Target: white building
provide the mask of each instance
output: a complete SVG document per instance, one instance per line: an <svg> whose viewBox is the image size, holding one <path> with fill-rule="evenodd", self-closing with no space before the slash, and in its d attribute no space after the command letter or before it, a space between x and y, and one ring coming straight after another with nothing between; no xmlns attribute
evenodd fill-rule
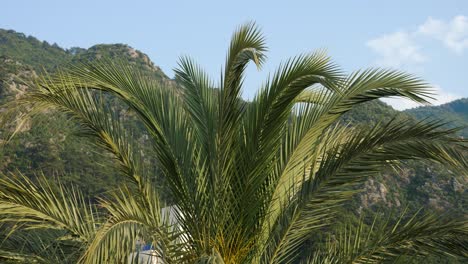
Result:
<svg viewBox="0 0 468 264"><path fill-rule="evenodd" d="M138 239L135 246L141 250L131 253L128 259L128 264L164 264L163 260L160 258L155 250L151 248L153 246L146 244L143 240ZM177 225L176 211L178 209L174 206L169 206L161 209L161 214L162 218L167 220L170 225Z"/></svg>

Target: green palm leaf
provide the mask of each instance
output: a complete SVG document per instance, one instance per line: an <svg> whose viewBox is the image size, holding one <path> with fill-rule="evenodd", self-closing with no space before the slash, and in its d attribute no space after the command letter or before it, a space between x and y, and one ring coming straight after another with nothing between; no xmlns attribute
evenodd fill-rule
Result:
<svg viewBox="0 0 468 264"><path fill-rule="evenodd" d="M455 219L449 215L425 214L418 212L410 216L405 210L395 223L391 223L387 220L379 225L382 220L380 216L375 217L372 224L367 229L362 219L357 226L345 225L334 238L328 240L326 248L323 252L315 252L315 259L313 263L380 263L386 260L398 260L399 257L404 255L413 256L426 256L429 254L436 254L446 257L457 256L468 257L467 237L466 234L468 226L465 219Z"/></svg>
<svg viewBox="0 0 468 264"><path fill-rule="evenodd" d="M21 223L15 230L19 234L26 228L64 232L63 239L73 241L80 263L126 263L139 254L135 247L138 240L144 240L153 246L151 253L169 263L298 263L303 255L301 251L312 235L335 222L337 209L357 192L360 185L386 167L397 165L400 160L422 159L440 163L464 175L468 170L466 141L455 136L456 130L444 130L441 122L415 122L397 117L387 123L379 123L371 127L340 123L340 117L360 104L386 97L401 97L425 104L432 94L428 84L416 77L402 72L378 69L358 71L346 76L323 51L287 59L262 87L252 102L244 102L241 97L245 69L251 60L259 69L267 58L264 36L255 24L249 23L240 27L233 35L219 85L215 84L197 64L187 57L182 57L175 72L178 88L168 87L128 65L107 61L73 66L55 75L44 77L36 82L35 88L15 103L25 116L34 116L37 112L53 109L66 113L80 128L79 132L111 156L126 180L119 189L98 198L99 212L77 192L59 185L54 187L44 180L37 184L24 177L0 179L0 220L7 224ZM392 259L398 254L431 254L466 255L464 240L453 237L467 235L465 219L451 220L445 227L441 219L429 216L422 219L416 218L396 224L392 230L375 239L361 239L363 226L345 229L338 242L311 256L310 263L359 263ZM142 124L153 148L158 170L164 178L174 203L169 217L156 190L160 187L140 156L138 147L115 110L125 107L132 117ZM2 121L12 117L8 111Z"/></svg>

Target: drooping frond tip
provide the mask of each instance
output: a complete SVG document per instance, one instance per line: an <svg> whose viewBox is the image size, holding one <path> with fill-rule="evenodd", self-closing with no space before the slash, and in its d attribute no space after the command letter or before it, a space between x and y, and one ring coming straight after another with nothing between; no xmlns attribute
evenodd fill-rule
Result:
<svg viewBox="0 0 468 264"><path fill-rule="evenodd" d="M227 66L236 63L243 63L252 60L256 65L259 70L264 62L266 58L265 52L268 50L266 46L265 39L260 29L255 22L251 21L244 24L237 29L232 36L230 48L228 56Z"/></svg>

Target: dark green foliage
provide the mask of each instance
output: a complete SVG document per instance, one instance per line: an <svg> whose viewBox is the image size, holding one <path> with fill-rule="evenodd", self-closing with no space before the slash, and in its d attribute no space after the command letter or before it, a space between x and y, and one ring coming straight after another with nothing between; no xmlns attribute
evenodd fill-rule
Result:
<svg viewBox="0 0 468 264"><path fill-rule="evenodd" d="M113 168L113 160L99 152L97 148L74 134L77 129L67 116L56 112L49 112L44 114L47 118L38 118L31 120L29 126L9 143L0 149L0 171L5 172L18 169L34 180L41 171L50 176L61 175L60 181L66 185L78 186L87 197L95 197L118 186L122 174ZM79 64L99 60L128 62L144 73L172 88L177 85L171 80L151 62L146 55L124 44L106 45L97 45L88 49L76 48L65 50L55 45L51 45L20 33L0 29L0 101L10 101L16 92L10 87L18 88L22 80L31 80L36 72L40 72L43 68L48 71L55 71L59 65ZM388 191L387 202L379 201L360 211L363 203L358 195L343 211L341 222L358 224L357 212L381 211L386 216L390 216L388 208L390 204L397 211L407 205L411 213L422 207L441 210L452 209L458 210L461 214L466 213L468 202L467 192L464 187L463 177L436 165L429 165L414 161L409 161L401 164L401 170L388 169L376 177L376 181L385 185ZM387 123L397 115L404 120L412 117L419 119L430 117L455 121L449 127L468 125L468 99L462 99L442 106L432 107L423 107L403 112L399 112L382 102L376 100L360 105L344 115L339 122L353 125L360 124L374 124L378 122ZM107 105L117 113L125 127L130 128L133 138L146 158L145 162L152 171L156 172L156 162L150 158L153 150L149 148L147 135L143 133L143 124L138 122L118 100L107 100ZM439 257L430 258L404 259L402 263L459 263L446 261ZM317 248L316 242L327 238L318 236L311 239L310 248ZM238 85L236 80L231 80L231 88L235 93ZM201 139L210 136L210 130L198 135ZM207 82L206 89L211 96L212 84ZM155 177L156 185L162 187L166 185ZM165 201L170 200L162 190L162 195ZM466 137L468 133L466 128L460 134ZM232 104L244 104L233 100ZM395 207L396 199L400 205ZM260 146L268 150L269 146ZM265 126L270 124L265 120ZM6 132L6 128L1 129Z"/></svg>
<svg viewBox="0 0 468 264"><path fill-rule="evenodd" d="M168 81L168 77L143 53L125 44L102 44L93 46L88 49L74 47L67 50L60 47L56 44L51 45L45 41L42 42L34 37L30 36L10 30L0 29L0 58L6 59L10 59L21 64L29 66L38 73L44 71L52 72L69 64L86 63L101 59L128 62L137 65L139 69L152 75L162 81ZM0 77L3 70L0 69Z"/></svg>
<svg viewBox="0 0 468 264"><path fill-rule="evenodd" d="M48 172L70 172L75 178L69 180L83 186L87 192L94 194L101 192L109 187L113 186L115 174L111 171L102 171L102 166L95 162L99 155L93 149L78 138L72 135L73 129L65 129L51 126L51 122L34 121L30 131L25 131L22 136L15 139L1 150L3 156L1 167L4 171L16 167L33 174L39 170L44 170ZM147 73L158 78L167 83L172 83L163 72L152 63L146 55L123 44L106 44L96 45L88 49L84 49L76 47L65 50L55 45L50 45L35 38L10 30L0 30L0 95L0 101L10 100L8 96L14 96L15 92L9 88L13 82L16 88L21 84L21 80L30 79L35 75L35 71L41 71L43 67L52 72L57 66L71 63L82 63L102 59L108 59L131 62ZM452 126L466 125L468 120L467 99L460 99L445 105L433 107L421 107L401 112L395 110L381 101L373 101L360 105L344 115L341 121L345 123L375 123L379 121L388 122L393 116L398 115L406 118L410 115L418 119L429 117L434 117L455 121ZM379 178L393 192L401 194L400 200L401 204L415 203L415 207L427 204L433 189L425 183L443 178L447 181L457 177L442 169L436 170L428 176L426 165L414 163L408 165L412 175L409 185L402 185L402 179L395 176L402 174L390 171ZM460 202L466 201L466 192L455 192L445 187L440 195L451 202L458 201L455 208L466 208ZM136 123L123 107L120 116L129 120L127 125L134 128L135 134L142 130L141 124ZM56 135L61 131L59 137L65 138L63 142L54 142L49 140ZM144 135L140 135L138 140L143 140ZM462 133L466 136L466 128ZM116 108L119 102L114 102Z"/></svg>
<svg viewBox="0 0 468 264"><path fill-rule="evenodd" d="M71 55L61 48L56 45L51 45L45 41L42 42L34 37L25 35L25 34L16 32L12 30L8 30L0 29L0 57L4 57L11 58L24 64L30 65L37 71L41 71L43 68L48 71L53 71L59 66L71 61Z"/></svg>
<svg viewBox="0 0 468 264"><path fill-rule="evenodd" d="M343 123L361 123L374 124L377 122L387 122L391 120L395 116L400 113L398 111L393 109L392 107L381 101L373 101L357 106L356 108L344 115L342 119Z"/></svg>
<svg viewBox="0 0 468 264"><path fill-rule="evenodd" d="M49 117L41 116L29 122L30 129L20 133L20 136L14 138L0 150L0 157L1 163L0 170L4 172L13 171L17 170L32 178L42 172L46 175L53 177L53 175L64 175L60 179L63 183L77 186L84 191L84 194L90 197L97 195L117 186L118 173L105 164L110 162L96 150L96 148L80 138L73 135L74 129L72 125L64 116L59 113L53 113L55 121L51 121Z"/></svg>
<svg viewBox="0 0 468 264"><path fill-rule="evenodd" d="M65 175L64 183L72 183L82 189L86 195L93 197L115 187L118 182L118 172L101 163L106 160L96 148L80 138L74 135L76 129L71 122L67 121L67 117L57 112L47 113L43 118L31 120L19 137L14 137L12 142L0 147L0 171L5 172L17 169L32 177L41 171L49 175ZM102 45L96 45L88 49L74 48L67 50L61 48L56 45L50 45L35 38L10 30L0 29L0 103L5 103L13 100L17 94L27 89L28 82L32 81L43 70L52 72L61 67L72 64L78 65L97 60L114 61L134 64L142 72L170 86L176 85L160 69L153 64L145 54L124 44ZM114 100L109 100L109 104L119 112L119 118L126 120L125 125L132 128L135 140L140 142L143 147L148 145L143 143L148 137L142 133L142 125L137 123L132 115L118 102ZM148 147L142 151L149 154L152 150ZM6 128L0 128L0 134L7 132ZM150 158L147 163L155 163ZM51 114L54 120L49 119Z"/></svg>
<svg viewBox="0 0 468 264"><path fill-rule="evenodd" d="M160 69L153 64L146 54L145 54L140 51L136 50L129 46L124 44L101 44L90 47L89 49L79 49L75 48L69 51L70 54L73 54L72 63L87 63L98 60L103 59L111 60L120 61L127 63L135 64L141 71L145 71L157 78L162 80L168 78Z"/></svg>
<svg viewBox="0 0 468 264"><path fill-rule="evenodd" d="M464 137L468 137L468 98L463 98L438 106L432 106L420 107L404 111L413 116L417 119L433 118L438 118L451 123L446 126L451 128L456 127L462 127L466 128L462 130L458 133Z"/></svg>

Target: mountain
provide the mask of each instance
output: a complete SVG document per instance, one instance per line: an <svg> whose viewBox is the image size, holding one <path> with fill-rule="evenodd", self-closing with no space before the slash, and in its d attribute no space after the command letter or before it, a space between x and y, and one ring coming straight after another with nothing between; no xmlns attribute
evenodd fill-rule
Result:
<svg viewBox="0 0 468 264"><path fill-rule="evenodd" d="M65 50L61 48L56 44L52 44L52 45L45 41L40 41L32 36L26 36L25 34L16 32L11 30L0 29L0 57L12 59L21 63L32 67L36 71L41 71L44 69L50 71L54 70L59 66L70 62L72 56Z"/></svg>
<svg viewBox="0 0 468 264"><path fill-rule="evenodd" d="M63 183L76 185L89 199L118 186L121 176L112 166L113 161L103 156L95 146L75 135L76 127L64 114L52 111L28 121L20 133L7 144L0 147L0 172L4 174L18 170L32 178L42 173L48 177L55 178ZM28 88L27 82L33 79L44 71L53 72L67 65L85 63L91 61L112 61L134 64L144 73L154 77L169 88L177 89L177 83L171 79L142 52L124 44L99 44L86 49L77 47L66 49L11 30L0 29L0 104L12 101ZM412 212L422 207L442 211L453 209L466 214L468 209L468 178L464 175L458 175L438 165L430 164L414 161L403 162L398 169L389 168L365 183L362 187L363 192L355 197L344 210L343 217L355 221L359 218L358 214L369 211L381 211L390 217L390 211L400 211L407 206ZM435 118L454 121L446 126L468 126L468 99L461 99L441 106L421 107L401 112L380 101L375 101L363 104L344 115L340 122L353 125L371 124L396 118L420 120L427 118ZM152 160L151 150L145 142L147 138L138 122L116 101L109 101L121 117L125 119L144 156L145 161L157 177L156 161ZM439 259L426 259L424 263L450 263ZM9 127L1 127L0 132L0 140L3 133L8 132ZM164 194L163 183L160 192L169 203L171 198ZM459 132L464 137L468 137L468 127Z"/></svg>
<svg viewBox="0 0 468 264"><path fill-rule="evenodd" d="M60 180L78 185L91 197L117 185L120 175L108 166L110 161L102 158L95 147L74 135L75 127L62 113L51 112L30 121L20 134L11 142L0 150L0 171L5 172L18 169L31 177L42 171L47 175L63 175ZM142 52L124 44L99 44L86 49L77 47L66 49L11 30L0 29L0 102L10 101L28 88L24 82L37 76L44 70L53 72L66 65L83 63L91 61L108 60L134 64L142 71L156 78L171 88L177 88L176 82L172 80ZM407 205L415 209L422 206L439 210L445 210L449 208L466 211L468 202L467 176L457 175L439 166L416 162L404 162L399 170L388 169L362 186L365 191L354 199L352 209L356 211L376 209L401 208ZM382 121L386 122L395 117L416 120L428 117L454 121L451 126L468 125L468 99L461 99L441 106L422 107L401 112L380 101L374 101L360 106L345 115L340 122L354 124L370 124ZM122 116L128 120L128 125L134 132L134 140L145 143L146 137L139 126L118 102L112 102ZM140 144L149 164L152 164L150 149L145 149L145 144ZM466 128L460 134L467 136ZM97 163L96 160L103 160L103 164Z"/></svg>
<svg viewBox="0 0 468 264"><path fill-rule="evenodd" d="M34 37L30 36L10 30L0 29L0 58L13 60L23 65L27 65L37 72L47 71L52 72L69 64L75 64L88 62L102 59L106 59L134 64L140 69L155 76L162 81L169 81L169 78L151 61L147 55L125 44L103 44L95 45L87 49L75 47L67 50L60 47L54 43L52 45L45 41L40 41Z"/></svg>
<svg viewBox="0 0 468 264"><path fill-rule="evenodd" d="M468 177L464 175L459 175L439 165L426 162L414 161L405 161L396 169L388 168L379 175L368 181L362 186L363 192L356 196L350 208L359 212L367 209L384 211L388 209L392 210L407 206L412 210L416 210L422 207L443 211L450 209L463 213L468 212ZM450 122L445 126L449 128L460 127L465 127L459 134L466 137L468 128L468 98L464 98L442 105L421 107L404 111L398 111L380 100L361 105L351 111L344 116L342 122L356 124L369 124L381 121L386 122L393 118L412 119L416 121L428 118L432 120L437 119Z"/></svg>
<svg viewBox="0 0 468 264"><path fill-rule="evenodd" d="M460 135L468 139L468 98L463 98L438 106L427 106L406 110L405 112L417 119L421 120L427 118L437 118L449 122L446 127L464 127L464 129L460 131Z"/></svg>
<svg viewBox="0 0 468 264"><path fill-rule="evenodd" d="M66 115L56 112L50 112L27 121L20 134L7 144L0 147L0 172L5 173L18 170L30 177L35 177L41 173L51 177L60 177L60 181L76 185L85 192L87 196L92 197L117 186L120 176L116 170L112 169L112 162L102 156L96 147L75 135L77 128L68 119ZM0 29L0 103L11 102L28 88L27 83L45 71L52 72L73 64L77 65L91 61L111 61L134 64L142 73L147 74L169 87L175 87L175 82L167 77L159 68L153 64L147 55L127 45L121 44L104 44L92 46L88 49L74 48L66 50L56 45L51 45L46 42L42 42L33 37L10 30ZM108 101L128 124L131 129L135 141L143 141L147 138L142 133L141 124L136 123L117 100ZM142 151L149 153L153 150L144 147L149 144L142 143ZM8 128L0 128L0 134L7 132ZM154 163L148 154L147 162Z"/></svg>

